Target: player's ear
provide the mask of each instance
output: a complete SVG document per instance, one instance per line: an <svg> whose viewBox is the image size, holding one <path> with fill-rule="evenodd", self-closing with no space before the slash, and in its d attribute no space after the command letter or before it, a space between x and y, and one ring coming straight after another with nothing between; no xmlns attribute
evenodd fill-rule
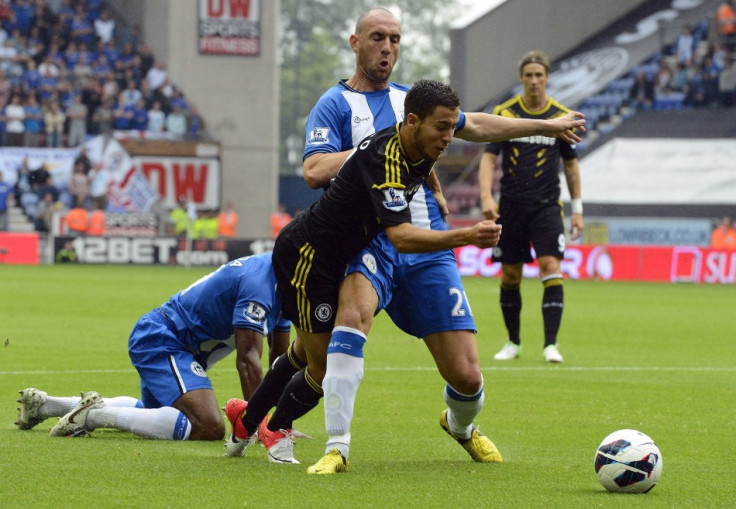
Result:
<svg viewBox="0 0 736 509"><path fill-rule="evenodd" d="M419 124L420 120L418 116L414 113L408 113L406 117L406 124L412 127L414 127Z"/></svg>

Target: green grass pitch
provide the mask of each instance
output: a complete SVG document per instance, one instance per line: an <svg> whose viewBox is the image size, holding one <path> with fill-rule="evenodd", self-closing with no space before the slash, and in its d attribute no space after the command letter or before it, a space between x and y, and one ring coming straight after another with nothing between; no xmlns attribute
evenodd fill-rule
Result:
<svg viewBox="0 0 736 509"><path fill-rule="evenodd" d="M380 507L628 507L733 507L736 466L736 289L730 286L617 283L567 281L560 347L566 363L546 366L541 357L541 284L527 279L522 287L524 356L504 364L491 359L506 338L498 306L498 280L466 279L466 288L479 329L478 340L486 386L485 407L477 422L506 458L503 464L476 464L439 428L443 383L423 342L400 333L381 313L366 345L366 373L359 391L353 425L352 472L333 476L306 476L305 469L322 455L325 437L322 406L298 421L296 427L316 439L296 441L295 454L302 465L269 464L262 448L252 447L245 458L225 458L223 443L153 441L115 430L96 430L91 438L57 439L47 436L54 418L25 433L15 429L17 390L33 386L61 396L95 389L104 396L139 395L138 379L127 358L127 337L136 319L211 269L92 266L0 266L0 507ZM608 494L599 484L593 469L594 450L605 435L619 428L636 428L652 436L662 450L664 465L661 482L647 495ZM227 358L210 371L220 405L240 393L233 358Z"/></svg>

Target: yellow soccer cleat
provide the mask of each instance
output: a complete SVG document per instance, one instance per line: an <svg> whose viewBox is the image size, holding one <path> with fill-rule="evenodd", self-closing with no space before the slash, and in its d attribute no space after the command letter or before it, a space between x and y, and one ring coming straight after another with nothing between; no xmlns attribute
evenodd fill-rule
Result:
<svg viewBox="0 0 736 509"><path fill-rule="evenodd" d="M349 467L349 463L337 448L333 448L326 454L315 464L306 469L308 474L331 474L343 472L347 472Z"/></svg>
<svg viewBox="0 0 736 509"><path fill-rule="evenodd" d="M452 433L447 420L447 415L450 409L446 409L441 413L440 420L441 427L465 449L474 461L479 462L488 463L503 462L502 456L493 442L487 437L479 432L477 428L473 427L470 439L459 439Z"/></svg>

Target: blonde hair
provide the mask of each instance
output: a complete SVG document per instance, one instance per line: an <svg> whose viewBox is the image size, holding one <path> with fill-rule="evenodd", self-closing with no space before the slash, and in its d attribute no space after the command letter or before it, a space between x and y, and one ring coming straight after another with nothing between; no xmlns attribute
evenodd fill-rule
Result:
<svg viewBox="0 0 736 509"><path fill-rule="evenodd" d="M530 63L534 63L542 65L549 75L550 69L550 65L548 57L543 51L536 51L530 51L523 55L523 56L519 63L519 74L522 75L524 67Z"/></svg>

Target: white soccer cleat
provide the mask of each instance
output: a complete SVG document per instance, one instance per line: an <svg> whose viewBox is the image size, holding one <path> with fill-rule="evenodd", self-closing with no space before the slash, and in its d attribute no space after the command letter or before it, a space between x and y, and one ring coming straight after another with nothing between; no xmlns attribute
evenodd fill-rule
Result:
<svg viewBox="0 0 736 509"><path fill-rule="evenodd" d="M551 363L562 363L564 360L559 352L556 344L552 344L545 347L543 351L543 355L546 362Z"/></svg>
<svg viewBox="0 0 736 509"><path fill-rule="evenodd" d="M81 393L81 400L74 409L59 419L58 423L50 430L50 436L73 437L88 435L90 430L85 427L87 415L90 410L103 407L105 403L101 396L96 391L92 391L85 393Z"/></svg>
<svg viewBox="0 0 736 509"><path fill-rule="evenodd" d="M503 361L512 359L520 357L521 353L521 345L517 345L510 341L508 341L502 348L499 352L494 355L494 359Z"/></svg>
<svg viewBox="0 0 736 509"><path fill-rule="evenodd" d="M293 457L293 439L292 430L285 430L271 431L267 429L268 415L260 424L258 432L258 438L266 448L269 461L276 463L289 464L299 464L300 462Z"/></svg>
<svg viewBox="0 0 736 509"><path fill-rule="evenodd" d="M29 430L38 424L44 421L45 417L38 416L40 407L47 401L47 393L43 391L33 388L27 388L18 392L22 395L17 401L20 405L18 409L19 414L15 424L18 430Z"/></svg>

